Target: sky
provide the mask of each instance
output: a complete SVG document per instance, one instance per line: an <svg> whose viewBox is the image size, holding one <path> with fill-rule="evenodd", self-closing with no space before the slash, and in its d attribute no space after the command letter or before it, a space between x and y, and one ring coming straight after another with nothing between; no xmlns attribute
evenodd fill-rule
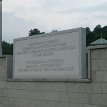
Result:
<svg viewBox="0 0 107 107"><path fill-rule="evenodd" d="M30 30L36 28L43 32L49 33L50 32L53 30L59 30L57 31L63 30L76 28L81 27L90 27L92 31L94 27L99 24L103 27L103 26L107 25L107 0L2 0L2 39L6 41L7 42L12 43L15 38L25 37L28 36Z"/></svg>

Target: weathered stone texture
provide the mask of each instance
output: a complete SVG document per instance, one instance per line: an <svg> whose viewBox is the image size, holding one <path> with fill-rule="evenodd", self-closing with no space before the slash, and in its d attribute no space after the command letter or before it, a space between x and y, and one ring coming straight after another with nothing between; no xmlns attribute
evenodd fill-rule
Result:
<svg viewBox="0 0 107 107"><path fill-rule="evenodd" d="M91 50L91 69L92 79L91 83L82 83L76 82L78 83L70 82L18 82L6 81L6 58L0 58L0 107L107 107L107 48L101 49L95 49Z"/></svg>

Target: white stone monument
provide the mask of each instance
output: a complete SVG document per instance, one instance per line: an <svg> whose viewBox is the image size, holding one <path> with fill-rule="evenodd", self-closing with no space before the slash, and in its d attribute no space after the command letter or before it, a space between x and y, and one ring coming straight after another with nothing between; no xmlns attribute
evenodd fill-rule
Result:
<svg viewBox="0 0 107 107"><path fill-rule="evenodd" d="M31 79L51 81L69 81L73 79L81 79L86 78L86 54L86 33L84 28L76 28L78 29L64 30L66 31L55 32L47 34L36 35L34 36L16 39L14 41L14 50L13 55L14 53L13 60L13 78L16 79Z"/></svg>

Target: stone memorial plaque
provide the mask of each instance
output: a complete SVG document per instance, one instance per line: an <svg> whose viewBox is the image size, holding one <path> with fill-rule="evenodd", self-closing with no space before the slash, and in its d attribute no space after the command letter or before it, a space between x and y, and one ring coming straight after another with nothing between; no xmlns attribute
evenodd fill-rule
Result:
<svg viewBox="0 0 107 107"><path fill-rule="evenodd" d="M86 38L85 29L83 28L76 28L78 29L64 30L66 31L55 32L47 34L42 34L29 37L22 38L16 39L14 41L14 58L13 62L14 66L13 78L17 79L22 78L30 79L49 80L53 79L54 80L59 80L65 79L63 80L78 79L85 78L86 70Z"/></svg>

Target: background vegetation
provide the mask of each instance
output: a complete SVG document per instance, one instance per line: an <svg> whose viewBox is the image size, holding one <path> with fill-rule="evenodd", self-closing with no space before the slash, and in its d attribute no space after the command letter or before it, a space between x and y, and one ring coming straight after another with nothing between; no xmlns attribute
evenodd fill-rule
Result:
<svg viewBox="0 0 107 107"><path fill-rule="evenodd" d="M107 26L101 27L101 25L97 25L93 30L92 32L89 27L86 27L86 45L89 46L91 42L92 42L100 38L103 38L107 40ZM13 44L8 43L4 41L2 43L2 47L3 55L12 55L13 53ZM40 32L40 29L39 31L36 27L35 29L32 30L32 28L29 32L29 36L37 35L38 34L42 34L46 32ZM57 32L57 30L53 30L52 32Z"/></svg>

